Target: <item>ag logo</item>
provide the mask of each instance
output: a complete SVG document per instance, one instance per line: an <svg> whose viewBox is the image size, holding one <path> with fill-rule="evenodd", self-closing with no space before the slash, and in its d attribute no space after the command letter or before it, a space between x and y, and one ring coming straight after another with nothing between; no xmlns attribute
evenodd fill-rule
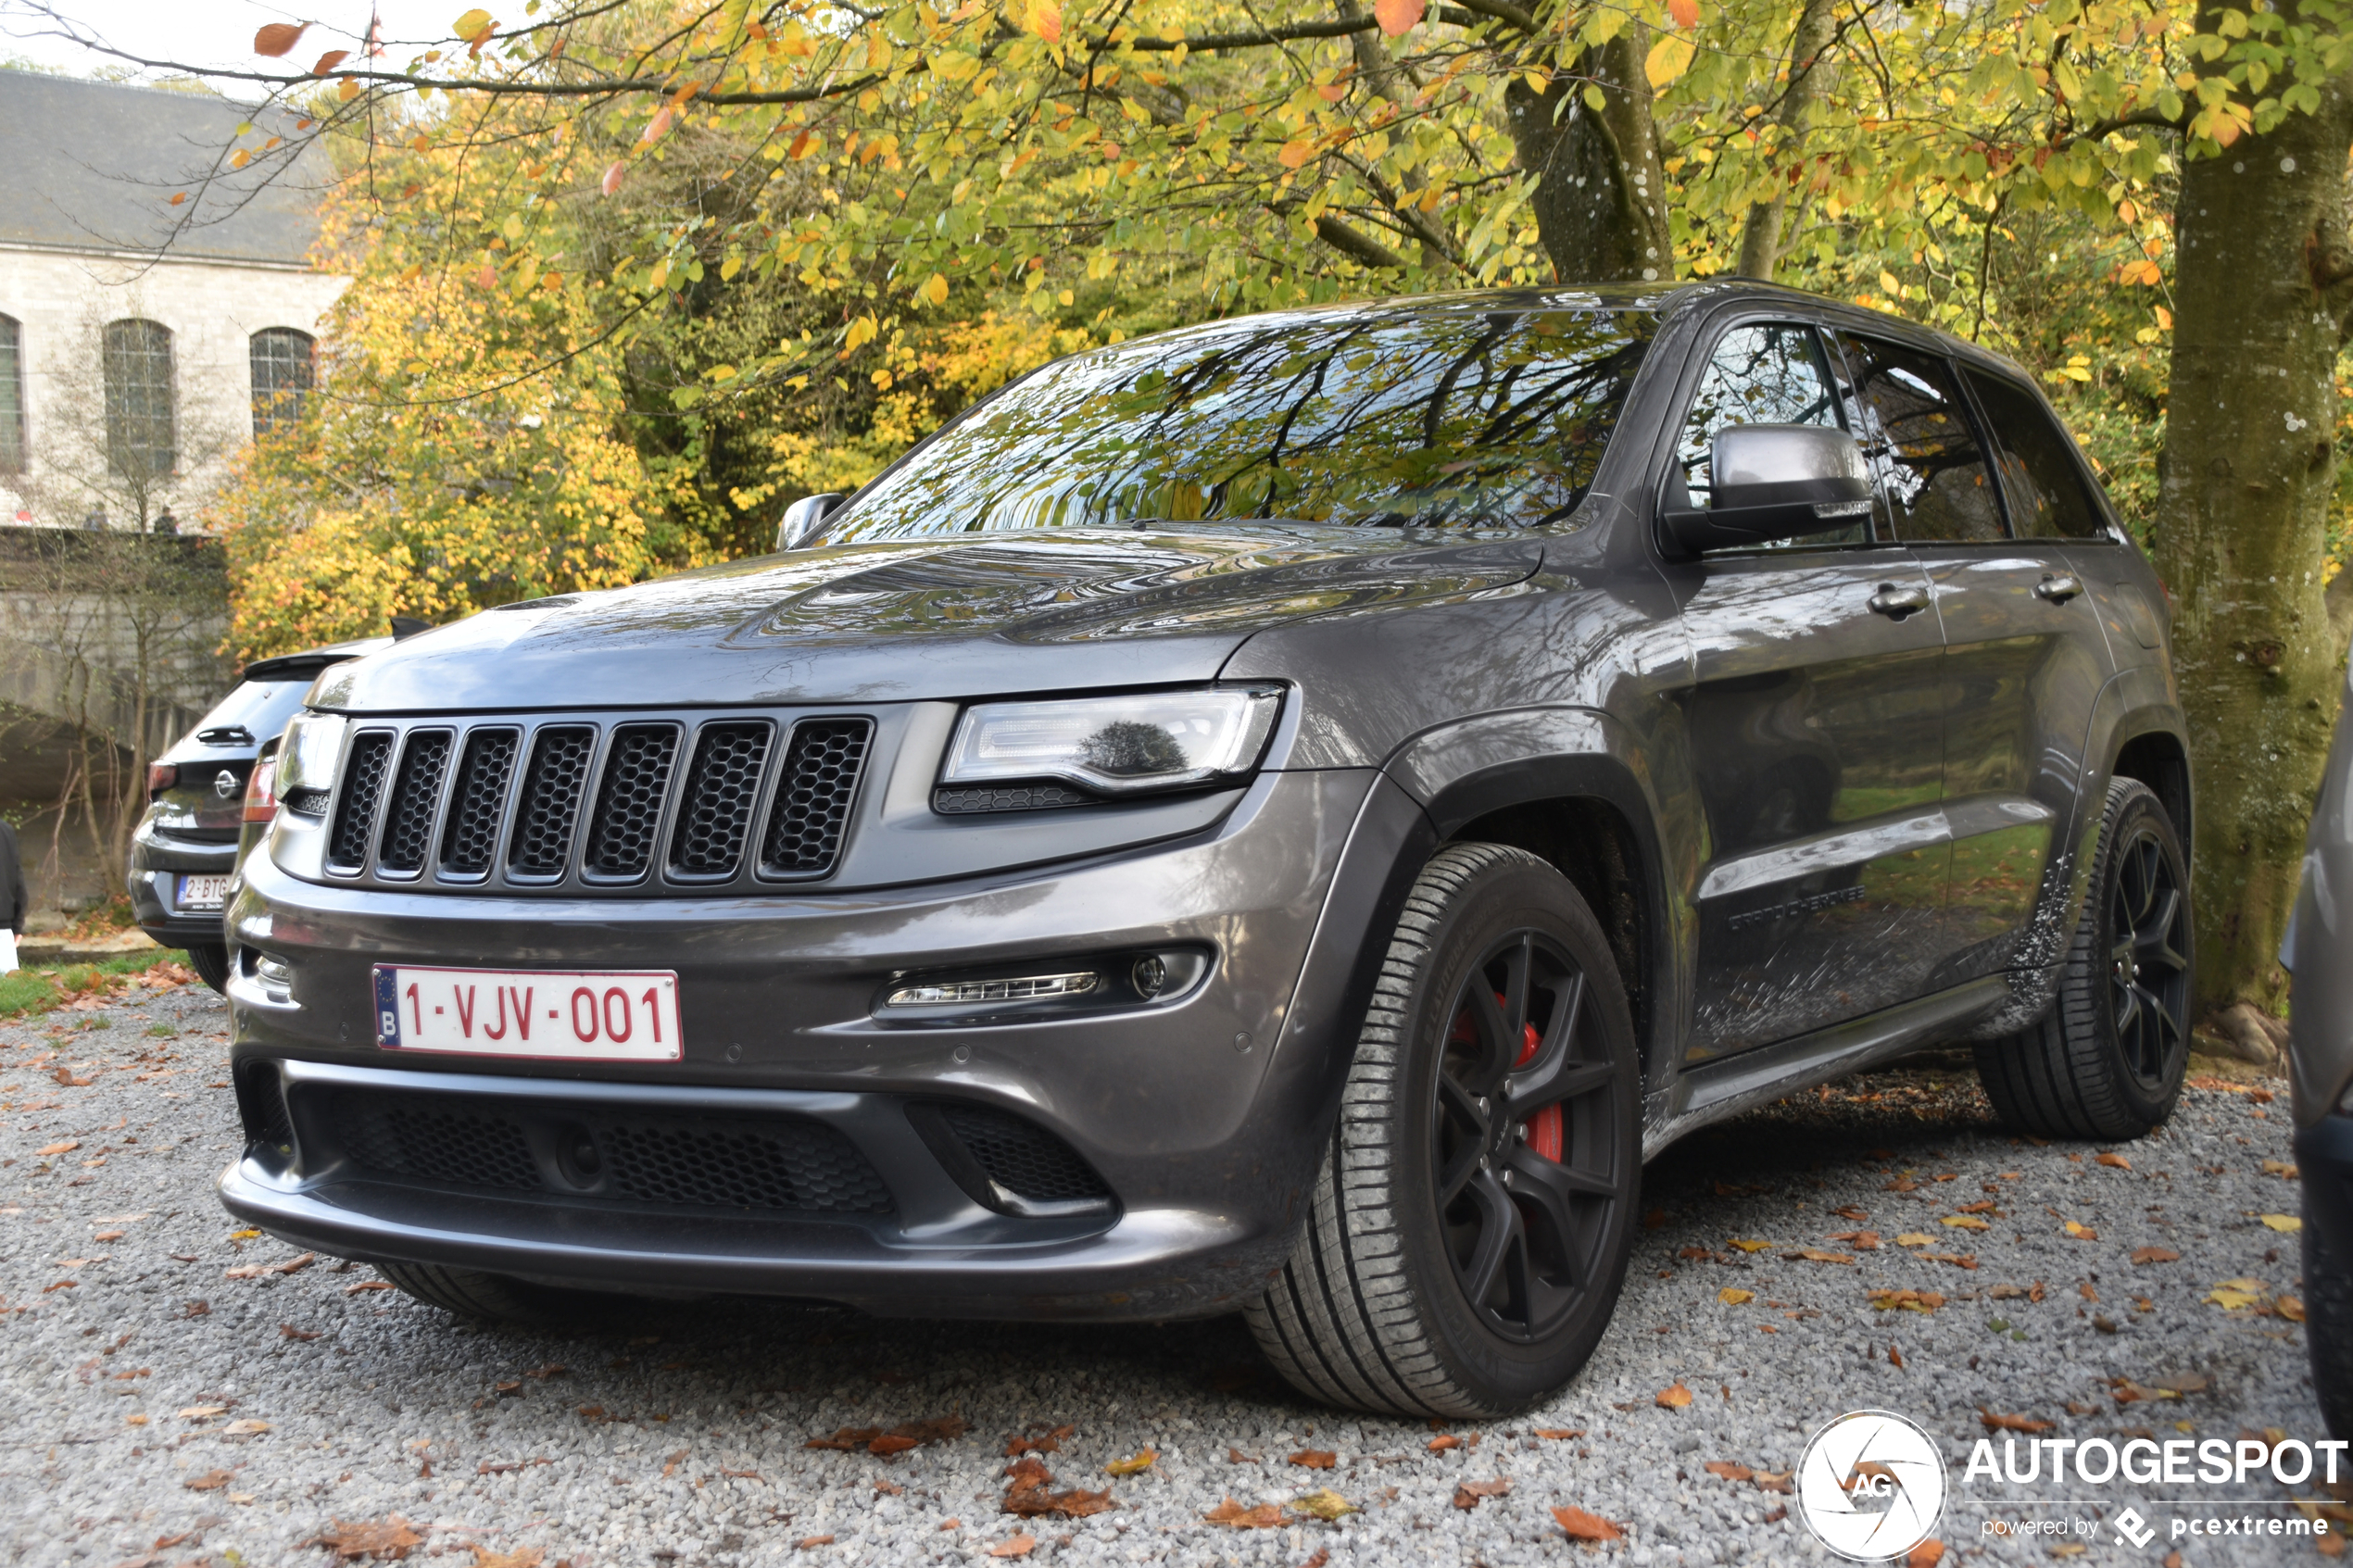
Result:
<svg viewBox="0 0 2353 1568"><path fill-rule="evenodd" d="M1931 1534L1942 1512L1946 1481L1943 1458L1925 1432L1907 1419L1883 1411L1863 1411L1842 1416L1818 1431L1805 1451L1795 1481L1800 1515L1813 1535L1834 1553L1852 1560L1873 1561L1903 1556Z"/></svg>

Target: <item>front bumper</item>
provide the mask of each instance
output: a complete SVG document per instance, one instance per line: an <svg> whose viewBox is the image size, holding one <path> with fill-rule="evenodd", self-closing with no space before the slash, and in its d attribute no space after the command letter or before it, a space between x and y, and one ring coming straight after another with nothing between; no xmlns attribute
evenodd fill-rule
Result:
<svg viewBox="0 0 2353 1568"><path fill-rule="evenodd" d="M445 1263L617 1289L646 1286L824 1298L898 1315L1160 1319L1231 1311L1252 1298L1290 1252L1361 1010L1359 953L1381 899L1363 872L1333 887L1346 861L1379 865L1412 809L1365 770L1265 774L1218 824L1190 837L1063 866L883 893L718 898L517 900L313 885L255 856L231 921L246 961L229 982L247 1150L220 1180L230 1210L288 1241L337 1255ZM678 972L685 1060L664 1064L577 1063L390 1053L374 1047L371 967L381 961L507 968L665 968ZM909 972L1053 963L1114 949L1192 945L1217 955L1208 978L1175 1003L1102 1013L911 1025L878 1022L872 1007L882 986ZM1100 1178L1103 1203L994 1207L929 1113L940 1106L1014 1118ZM836 1140L879 1186L848 1206L812 1206L804 1176L776 1178L802 1197L738 1201L748 1153L718 1177L696 1152L777 1140ZM513 1148L504 1174L487 1182L449 1180L451 1166L385 1152L384 1106L413 1109L407 1136ZM666 1148L704 1175L585 1178L562 1163L573 1127L605 1148ZM265 991L250 966L264 952L292 967L291 991ZM1351 835L1380 841L1354 857Z"/></svg>

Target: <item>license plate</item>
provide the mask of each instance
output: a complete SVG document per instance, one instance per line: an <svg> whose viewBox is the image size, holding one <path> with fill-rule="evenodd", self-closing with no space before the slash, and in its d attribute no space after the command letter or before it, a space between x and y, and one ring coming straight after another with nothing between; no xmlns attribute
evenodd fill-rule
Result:
<svg viewBox="0 0 2353 1568"><path fill-rule="evenodd" d="M224 907L230 877L227 873L180 875L177 880L176 907L182 910L220 910Z"/></svg>
<svg viewBox="0 0 2353 1568"><path fill-rule="evenodd" d="M389 1048L553 1060L674 1061L682 1057L674 972L512 972L379 965L372 970L378 1045Z"/></svg>

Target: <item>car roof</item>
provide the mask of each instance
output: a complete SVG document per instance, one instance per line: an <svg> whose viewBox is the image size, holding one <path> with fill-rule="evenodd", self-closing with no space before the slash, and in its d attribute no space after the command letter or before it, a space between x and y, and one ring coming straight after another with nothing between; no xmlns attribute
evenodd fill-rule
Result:
<svg viewBox="0 0 2353 1568"><path fill-rule="evenodd" d="M329 645L255 660L241 671L239 680L274 682L314 679L318 673L332 665L366 655L392 646L395 639L388 635Z"/></svg>

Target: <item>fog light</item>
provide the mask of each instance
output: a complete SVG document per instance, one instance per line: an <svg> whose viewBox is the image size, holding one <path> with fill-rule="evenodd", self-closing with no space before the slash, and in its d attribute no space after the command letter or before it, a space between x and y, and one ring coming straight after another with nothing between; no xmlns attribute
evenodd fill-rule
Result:
<svg viewBox="0 0 2353 1568"><path fill-rule="evenodd" d="M994 979L932 982L902 986L888 993L884 1005L892 1008L962 1006L989 1002L1041 1000L1088 996L1101 987L1102 976L1094 970Z"/></svg>
<svg viewBox="0 0 2353 1568"><path fill-rule="evenodd" d="M268 989L290 994L293 974L291 965L284 960L273 955L262 954L258 957L254 969L255 977Z"/></svg>
<svg viewBox="0 0 2353 1568"><path fill-rule="evenodd" d="M1165 985L1168 972L1166 961L1156 954L1138 960L1131 970L1131 983L1138 995L1147 999L1156 997Z"/></svg>

